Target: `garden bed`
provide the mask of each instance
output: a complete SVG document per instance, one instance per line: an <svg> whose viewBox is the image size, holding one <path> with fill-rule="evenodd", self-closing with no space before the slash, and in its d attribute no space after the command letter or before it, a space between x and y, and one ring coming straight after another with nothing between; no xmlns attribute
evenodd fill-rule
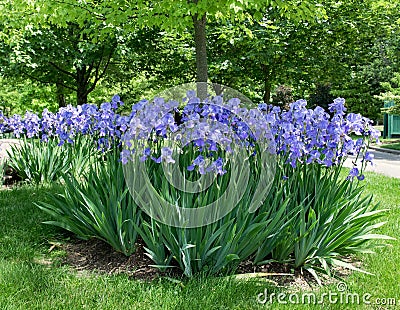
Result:
<svg viewBox="0 0 400 310"><path fill-rule="evenodd" d="M151 267L152 262L145 254L144 245L141 239L137 245L137 251L128 257L116 251L108 244L100 240L92 239L87 241L72 238L61 243L53 243L51 249L57 247L65 252L65 256L62 259L62 263L81 273L92 273L111 275L124 274L135 280L139 280L150 281L164 277L173 278L180 281L184 279L183 273L177 268L165 273L161 273L157 268ZM281 286L289 286L301 288L311 288L319 285L309 273L302 273L300 269L295 270L288 264L271 263L264 265L254 265L250 259L240 264L236 273L237 278L242 278L263 277ZM337 276L344 277L350 274L349 270L338 267L334 270ZM332 283L332 279L326 277L324 284ZM354 263L349 260L349 263Z"/></svg>
<svg viewBox="0 0 400 310"><path fill-rule="evenodd" d="M12 146L8 164L14 169L25 183L35 185L38 192L42 186L58 188L57 192L43 191L38 199L34 199L35 210L50 217L45 220L48 241L43 243L53 260L42 254L33 258L33 262L45 268L60 267L75 270L79 276L96 277L106 274L111 277L126 277L131 280L152 283L166 280L185 288L190 279L217 279L229 284L234 280L260 280L276 289L291 286L301 289L336 282L334 277L346 275L343 268L371 275L370 271L354 257L380 247L373 241L394 239L376 232L386 223L380 219L388 212L379 208L371 195L366 195L361 182L365 182L364 168L375 158L368 150L369 143L377 138L377 133L371 126L371 121L358 114L345 114L344 99L338 98L329 106L330 114L320 107L307 109L305 100L294 101L287 110L265 104L249 109L243 107L239 99L216 95L203 103L195 95L195 91L189 90L181 102L156 97L151 101L143 100L132 106L131 115L119 114L117 110L123 104L118 96L98 107L94 105L68 106L54 113L45 110L41 116L28 112L22 117L3 118L3 129L12 132L23 141L19 147ZM354 154L360 159L345 175L342 169L344 161ZM62 238L50 238L60 228L75 235L67 242Z"/></svg>
<svg viewBox="0 0 400 310"><path fill-rule="evenodd" d="M8 190L0 190L0 222L2 227L0 237L0 309L76 309L80 308L113 309L129 308L142 309L193 309L195 304L197 308L206 309L224 308L235 309L265 309L266 305L257 303L257 295L267 290L274 294L306 291L310 292L310 286L299 277L288 277L291 281L276 285L266 279L278 282L281 277L273 277L233 281L228 277L197 277L190 279L175 277L176 281L172 281L163 276L142 280L122 272L129 259L112 251L109 246L97 241L80 241L50 226L40 224L50 218L33 205L44 198L45 192L60 193L62 189L58 187L15 186ZM392 246L379 249L375 255L357 255L360 261L357 265L373 273L373 276L356 272L345 275L347 292L362 295L368 293L372 295L371 301L378 307L375 302L376 298L393 298L400 300L398 286L400 274L396 271L400 265L400 245L398 241L388 241ZM389 209L388 224L379 229L379 233L390 235L399 239L398 220L400 216L400 180L394 179L367 172L365 194L374 193L374 199ZM312 292L320 298L323 293L337 292L337 281L321 288L311 285ZM332 304L328 302L323 305L335 309L352 308L365 310L366 304L354 305ZM274 309L292 309L293 305L280 304L275 300L273 305ZM291 268L272 268L270 272L292 272ZM97 272L100 259L104 263L103 272ZM98 251L104 255L105 259L90 251ZM68 261L68 256L74 257L75 263ZM87 263L91 258L96 258L97 262ZM86 264L80 257L86 257ZM246 273L253 268L248 266Z"/></svg>

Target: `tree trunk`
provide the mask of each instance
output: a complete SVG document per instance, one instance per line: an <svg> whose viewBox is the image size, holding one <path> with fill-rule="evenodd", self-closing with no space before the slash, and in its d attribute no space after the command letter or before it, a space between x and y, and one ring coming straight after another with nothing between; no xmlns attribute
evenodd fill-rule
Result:
<svg viewBox="0 0 400 310"><path fill-rule="evenodd" d="M270 100L271 94L272 83L271 82L271 72L270 68L266 65L265 64L261 64L261 66L264 76L264 88L263 101L268 104Z"/></svg>
<svg viewBox="0 0 400 310"><path fill-rule="evenodd" d="M264 103L266 103L268 104L270 100L271 92L271 84L269 80L265 79L264 82L264 92L263 99Z"/></svg>
<svg viewBox="0 0 400 310"><path fill-rule="evenodd" d="M56 90L58 106L59 108L67 106L66 105L66 100L64 91L64 87L62 86L60 82L56 82Z"/></svg>
<svg viewBox="0 0 400 310"><path fill-rule="evenodd" d="M207 49L206 51L206 14L199 18L200 17L196 14L191 18L193 19L194 29L195 48L196 54L196 72L197 76L196 81L201 84L197 84L197 96L202 100L206 98L207 94L207 85L206 85L208 78Z"/></svg>
<svg viewBox="0 0 400 310"><path fill-rule="evenodd" d="M77 85L76 92L77 105L79 105L86 104L88 95L87 86L88 86L85 80L86 68L84 67L82 68L76 68L76 81Z"/></svg>
<svg viewBox="0 0 400 310"><path fill-rule="evenodd" d="M81 85L78 85L77 94L77 105L79 105L86 104L88 100L87 99L88 96L87 93L86 87L81 87Z"/></svg>

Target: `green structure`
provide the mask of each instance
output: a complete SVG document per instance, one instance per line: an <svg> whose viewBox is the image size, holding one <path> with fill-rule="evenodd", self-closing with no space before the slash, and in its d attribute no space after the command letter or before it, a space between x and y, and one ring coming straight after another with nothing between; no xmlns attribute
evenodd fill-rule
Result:
<svg viewBox="0 0 400 310"><path fill-rule="evenodd" d="M392 138L392 136L400 136L400 115L396 115L388 114L384 113L384 123L383 138ZM386 101L384 104L384 108L388 108L394 105L394 101Z"/></svg>

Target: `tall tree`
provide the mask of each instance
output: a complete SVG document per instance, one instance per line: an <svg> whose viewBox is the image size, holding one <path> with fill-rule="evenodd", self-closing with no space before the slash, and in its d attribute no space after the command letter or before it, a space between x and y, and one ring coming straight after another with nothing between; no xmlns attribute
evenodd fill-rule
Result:
<svg viewBox="0 0 400 310"><path fill-rule="evenodd" d="M34 26L22 32L20 37L14 39L10 45L7 52L0 55L7 69L3 72L5 76L10 75L20 74L45 84L55 85L59 106L66 106L65 93L73 91L76 95L77 104L87 103L89 93L93 91L98 83L105 75L116 50L117 42L115 38L111 38L104 42L92 42L89 37L79 25L71 23L65 28L60 28L56 26L50 26L46 27Z"/></svg>
<svg viewBox="0 0 400 310"><path fill-rule="evenodd" d="M369 6L369 10L365 10L352 21L353 31L357 34L352 36L355 42L353 51L349 52L345 55L344 60L349 65L349 73L346 78L339 83L333 83L334 94L340 96L345 97L347 106L350 111L362 114L374 120L380 121L382 118L380 111L383 106L382 102L375 97L385 90L381 82L389 82L399 67L400 63L399 43L400 27L400 1L396 0L392 1L378 0L380 1L368 1Z"/></svg>
<svg viewBox="0 0 400 310"><path fill-rule="evenodd" d="M263 95L257 97L268 103L272 91L277 85L284 84L292 86L294 91L302 96L310 92L317 85L323 85L332 84L332 88L338 90L352 79L364 64L372 64L374 57L381 55L371 46L380 42L385 41L389 38L383 31L387 25L378 21L387 20L390 13L374 5L375 1L366 1L362 2L351 0L346 2L324 1L326 16L315 17L315 23L303 22L294 22L287 18L282 18L277 10L269 10L259 22L248 21L245 25L245 29L250 30L253 36L248 36L243 28L233 23L227 22L223 25L212 25L211 42L210 73L212 77L221 81L228 81L238 87L243 86L250 93L255 90ZM243 82L249 86L239 85Z"/></svg>
<svg viewBox="0 0 400 310"><path fill-rule="evenodd" d="M89 94L93 91L100 80L105 76L112 60L116 56L120 35L116 29L99 39L98 24L88 20L78 23L72 18L59 18L59 23L54 23L48 15L41 11L42 7L38 6L36 2L17 1L11 5L6 1L0 0L2 30L0 43L3 48L0 51L0 61L5 69L2 75L6 77L18 74L39 82L55 86L59 106L64 106L66 102L66 94L72 92L76 93L76 104L87 103ZM73 14L78 14L86 11L82 8Z"/></svg>
<svg viewBox="0 0 400 310"><path fill-rule="evenodd" d="M263 14L271 8L275 8L281 16L295 20L312 20L317 16L323 14L323 10L313 0L301 1L282 1L264 0L242 1L234 0L218 1L196 0L183 1L179 0L165 0L154 2L150 2L146 0L126 1L119 0L115 1L99 1L90 0L83 2L78 2L71 0L52 1L48 0L29 1L23 0L15 0L15 7L28 5L32 11L37 12L29 19L39 22L44 18L51 23L64 26L73 21L83 26L88 20L98 24L102 33L99 38L106 36L111 29L123 27L129 31L130 27L138 25L145 27L151 27L155 26L168 30L187 31L187 29L194 29L194 35L196 54L197 82L208 82L206 25L207 19L219 21L224 20L242 21L250 17L256 19L262 18Z"/></svg>

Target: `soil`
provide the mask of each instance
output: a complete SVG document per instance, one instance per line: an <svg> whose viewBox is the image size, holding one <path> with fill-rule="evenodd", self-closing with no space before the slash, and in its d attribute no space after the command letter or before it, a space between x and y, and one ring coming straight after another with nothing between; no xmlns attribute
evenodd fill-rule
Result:
<svg viewBox="0 0 400 310"><path fill-rule="evenodd" d="M104 242L96 239L86 240L81 240L75 239L71 242L67 243L61 245L61 248L66 251L66 255L62 263L69 265L79 271L92 271L104 274L118 274L123 273L135 278L145 280L152 280L160 276L160 271L156 268L149 266L153 264L152 260L145 255L145 251L142 243L136 243L137 248L135 252L128 257L121 253L114 250L111 246Z"/></svg>
<svg viewBox="0 0 400 310"><path fill-rule="evenodd" d="M58 246L66 252L62 263L71 267L81 273L88 272L92 272L102 274L125 274L135 279L149 281L162 277L166 277L181 279L185 278L182 273L178 268L172 268L165 272L160 272L157 268L150 266L155 263L146 255L143 243L141 240L136 244L137 248L134 254L128 257L121 253L117 252L109 245L101 240L93 239L86 241L72 238L68 243L63 243ZM240 278L252 278L256 276L264 278L277 286L282 286L305 290L315 288L317 284L316 280L307 272L292 269L290 265L285 264L271 263L264 265L254 266L250 260L240 264L235 277ZM342 277L349 275L346 270L336 269L336 274ZM334 278L322 277L321 279L324 284L335 282Z"/></svg>

